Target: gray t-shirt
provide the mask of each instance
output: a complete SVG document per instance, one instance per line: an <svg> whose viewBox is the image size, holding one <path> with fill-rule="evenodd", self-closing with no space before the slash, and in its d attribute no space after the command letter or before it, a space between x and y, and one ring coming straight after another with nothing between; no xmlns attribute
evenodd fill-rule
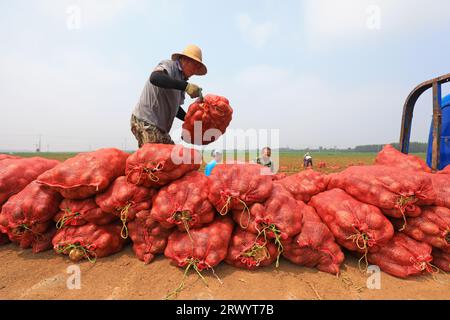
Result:
<svg viewBox="0 0 450 320"><path fill-rule="evenodd" d="M134 109L133 113L136 117L157 127L165 133L169 132L171 128L179 107L184 103L185 96L185 92L180 90L160 88L151 84L149 78L146 82L139 101ZM179 80L185 80L181 68L178 61L165 60L160 62L154 70L155 71L165 71L173 78Z"/></svg>

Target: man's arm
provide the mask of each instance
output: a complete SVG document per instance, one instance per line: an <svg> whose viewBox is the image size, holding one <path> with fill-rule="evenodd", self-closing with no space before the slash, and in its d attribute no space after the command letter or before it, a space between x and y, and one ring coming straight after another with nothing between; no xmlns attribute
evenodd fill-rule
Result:
<svg viewBox="0 0 450 320"><path fill-rule="evenodd" d="M166 71L153 71L150 77L150 82L154 85L161 88L168 89L175 89L183 91L185 90L188 84L186 81L180 80L175 79L169 76Z"/></svg>
<svg viewBox="0 0 450 320"><path fill-rule="evenodd" d="M188 81L174 79L168 75L166 70L162 71L161 70L153 71L150 77L150 82L154 85L161 88L168 89L176 89L181 91L185 91L191 98L195 98L200 96L201 92L201 88L194 84L186 82Z"/></svg>

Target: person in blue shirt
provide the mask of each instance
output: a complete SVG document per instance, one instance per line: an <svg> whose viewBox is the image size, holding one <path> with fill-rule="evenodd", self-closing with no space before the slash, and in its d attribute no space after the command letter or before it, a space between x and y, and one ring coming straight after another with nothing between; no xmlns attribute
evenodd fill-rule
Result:
<svg viewBox="0 0 450 320"><path fill-rule="evenodd" d="M205 169L205 174L206 176L210 176L212 170L216 165L216 164L221 162L222 160L222 153L219 151L215 150L210 154L215 158L209 162L206 166Z"/></svg>

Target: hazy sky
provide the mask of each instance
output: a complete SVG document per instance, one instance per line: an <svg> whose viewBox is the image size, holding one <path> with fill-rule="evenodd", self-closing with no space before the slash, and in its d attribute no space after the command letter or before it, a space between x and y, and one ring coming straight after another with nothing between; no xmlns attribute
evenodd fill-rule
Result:
<svg viewBox="0 0 450 320"><path fill-rule="evenodd" d="M403 103L411 90L421 82L450 72L450 0L345 0L265 1L121 0L0 0L0 149L33 149L41 134L43 151L86 150L111 146L132 149L138 146L129 129L130 115L151 72L157 63L191 42L201 46L209 73L203 77L192 77L191 81L202 86L205 92L226 96L235 110L230 129L280 129L280 146L298 147L347 147L361 144L384 143L398 140ZM431 119L431 93L419 100L414 118L412 140L426 142ZM173 130L181 127L181 121L175 120ZM443 88L444 94L450 93L450 84ZM185 110L192 101L187 96Z"/></svg>

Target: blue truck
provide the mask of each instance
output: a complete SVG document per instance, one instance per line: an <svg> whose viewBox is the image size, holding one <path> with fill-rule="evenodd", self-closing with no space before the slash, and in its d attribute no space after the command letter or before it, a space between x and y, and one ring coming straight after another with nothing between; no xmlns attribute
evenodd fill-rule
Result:
<svg viewBox="0 0 450 320"><path fill-rule="evenodd" d="M439 162L438 169L441 170L446 166L450 164L450 94L442 99L441 107L442 113L442 118L440 144L440 158ZM433 134L433 130L434 124L432 120L429 137L428 143L427 158L427 163L431 168L432 164L432 152Z"/></svg>
<svg viewBox="0 0 450 320"><path fill-rule="evenodd" d="M431 125L428 144L427 161L428 165L434 170L440 170L450 164L450 94L442 98L442 85L450 81L450 73L424 82L419 85L410 93L405 102L403 110L400 138L400 148L402 152L407 154L409 150L410 134L414 108L419 97L428 89L432 89L433 103L432 102L433 112L433 119Z"/></svg>

